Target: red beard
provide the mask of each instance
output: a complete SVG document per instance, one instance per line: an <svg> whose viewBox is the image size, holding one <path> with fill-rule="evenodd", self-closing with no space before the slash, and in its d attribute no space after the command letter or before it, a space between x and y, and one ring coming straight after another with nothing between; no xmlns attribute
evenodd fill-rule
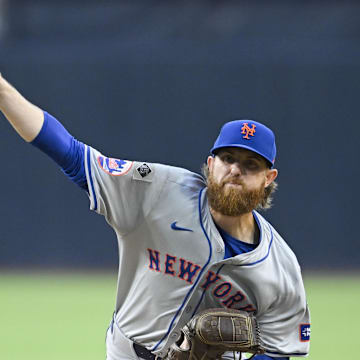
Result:
<svg viewBox="0 0 360 360"><path fill-rule="evenodd" d="M265 181L259 188L251 190L247 188L245 184L240 180L228 180L217 183L211 173L209 175L207 181L207 194L210 207L217 212L227 216L239 216L250 212L255 209L261 204L265 197ZM226 187L225 189L225 184L230 182L241 185L242 189Z"/></svg>

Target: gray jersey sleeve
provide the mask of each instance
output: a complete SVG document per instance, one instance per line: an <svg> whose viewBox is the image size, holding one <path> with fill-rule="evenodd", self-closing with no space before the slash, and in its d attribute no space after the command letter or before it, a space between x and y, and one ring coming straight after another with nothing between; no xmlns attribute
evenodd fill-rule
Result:
<svg viewBox="0 0 360 360"><path fill-rule="evenodd" d="M116 225L120 233L124 235L132 231L145 218L160 195L167 176L167 167L163 165L132 161L106 157L96 150L86 145L85 154L85 165L90 201L90 208L105 217L106 221L112 226Z"/></svg>
<svg viewBox="0 0 360 360"><path fill-rule="evenodd" d="M297 294L288 294L281 295L277 301L273 304L273 308L270 308L267 313L261 316L261 329L262 337L266 346L268 355L273 356L307 356L309 352L310 338L310 316L305 297L305 293L300 284L297 290ZM286 299L281 299L281 297L286 297Z"/></svg>
<svg viewBox="0 0 360 360"><path fill-rule="evenodd" d="M286 243L276 231L273 227L272 230L274 234L273 252L274 258L272 263L273 275L277 274L275 278L277 283L275 287L276 291L271 297L273 299L268 306L264 308L261 318L261 328L265 342L267 345L269 355L279 356L283 355L294 356L305 356L309 353L310 337L310 314L306 299L306 295L299 264L295 255ZM276 267L280 268L280 271L276 271Z"/></svg>

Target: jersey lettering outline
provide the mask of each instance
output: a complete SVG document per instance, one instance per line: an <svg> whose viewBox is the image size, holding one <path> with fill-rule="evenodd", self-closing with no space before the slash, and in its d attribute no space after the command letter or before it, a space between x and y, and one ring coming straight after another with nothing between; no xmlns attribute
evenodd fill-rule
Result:
<svg viewBox="0 0 360 360"><path fill-rule="evenodd" d="M150 249L148 247L149 259L149 269L154 270L158 272L160 272L160 255L159 251ZM154 267L155 264L155 269Z"/></svg>
<svg viewBox="0 0 360 360"><path fill-rule="evenodd" d="M166 253L163 259L159 251L148 248L149 262L148 266L149 270L163 273L163 274L178 278L185 281L190 284L193 284L193 279L196 278L199 272L202 267L192 262L182 258L177 261L177 257ZM226 307L251 312L257 311L254 305L250 303L246 304L247 300L246 295L239 290L232 293L234 286L231 282L222 280L221 275L217 274L210 270L208 270L203 283L199 287L205 290L204 292L208 291L211 286L214 285L212 292L213 296L218 299L222 299L221 304ZM163 271L161 271L161 262L164 261Z"/></svg>
<svg viewBox="0 0 360 360"><path fill-rule="evenodd" d="M230 291L231 293L232 285L232 284L228 282L223 282L214 288L213 293L214 296L218 298L221 298L229 294Z"/></svg>
<svg viewBox="0 0 360 360"><path fill-rule="evenodd" d="M166 254L165 267L165 274L172 275L172 276L176 276L176 273L174 269L173 270L173 266L176 262L176 256L172 256L168 254Z"/></svg>
<svg viewBox="0 0 360 360"><path fill-rule="evenodd" d="M207 291L208 287L214 283L216 283L220 278L221 280L221 276L211 271L208 271L206 278L205 283L200 286Z"/></svg>
<svg viewBox="0 0 360 360"><path fill-rule="evenodd" d="M222 301L223 304L228 308L232 308L234 304L235 303L244 301L246 298L244 294L240 291L237 291L234 295L230 296L227 300Z"/></svg>
<svg viewBox="0 0 360 360"><path fill-rule="evenodd" d="M183 280L185 280L189 283L192 284L192 280L193 278L201 268L199 265L194 264L191 262L184 259L180 258L180 271L178 277L182 279Z"/></svg>

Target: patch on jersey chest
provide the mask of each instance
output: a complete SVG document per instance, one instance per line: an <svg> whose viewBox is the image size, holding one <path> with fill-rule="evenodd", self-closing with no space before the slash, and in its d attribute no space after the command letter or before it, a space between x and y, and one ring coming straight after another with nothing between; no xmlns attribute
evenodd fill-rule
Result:
<svg viewBox="0 0 360 360"><path fill-rule="evenodd" d="M310 324L300 324L299 330L300 334L300 341L305 342L310 341L310 335L311 331L310 330Z"/></svg>
<svg viewBox="0 0 360 360"><path fill-rule="evenodd" d="M97 157L98 165L99 163L101 169L107 173L114 176L119 176L127 174L130 170L133 164L133 162L131 161L112 158L102 157L104 156L99 156Z"/></svg>
<svg viewBox="0 0 360 360"><path fill-rule="evenodd" d="M150 182L153 180L154 174L154 170L152 166L146 163L138 163L135 170L133 174L133 179L136 180L140 180Z"/></svg>

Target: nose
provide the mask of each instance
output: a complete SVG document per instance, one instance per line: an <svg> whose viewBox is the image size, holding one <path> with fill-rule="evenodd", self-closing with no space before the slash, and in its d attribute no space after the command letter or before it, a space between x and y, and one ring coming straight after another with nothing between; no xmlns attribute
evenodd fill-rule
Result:
<svg viewBox="0 0 360 360"><path fill-rule="evenodd" d="M231 175L234 176L240 176L242 174L242 170L240 164L241 163L235 162L232 164L231 165Z"/></svg>

